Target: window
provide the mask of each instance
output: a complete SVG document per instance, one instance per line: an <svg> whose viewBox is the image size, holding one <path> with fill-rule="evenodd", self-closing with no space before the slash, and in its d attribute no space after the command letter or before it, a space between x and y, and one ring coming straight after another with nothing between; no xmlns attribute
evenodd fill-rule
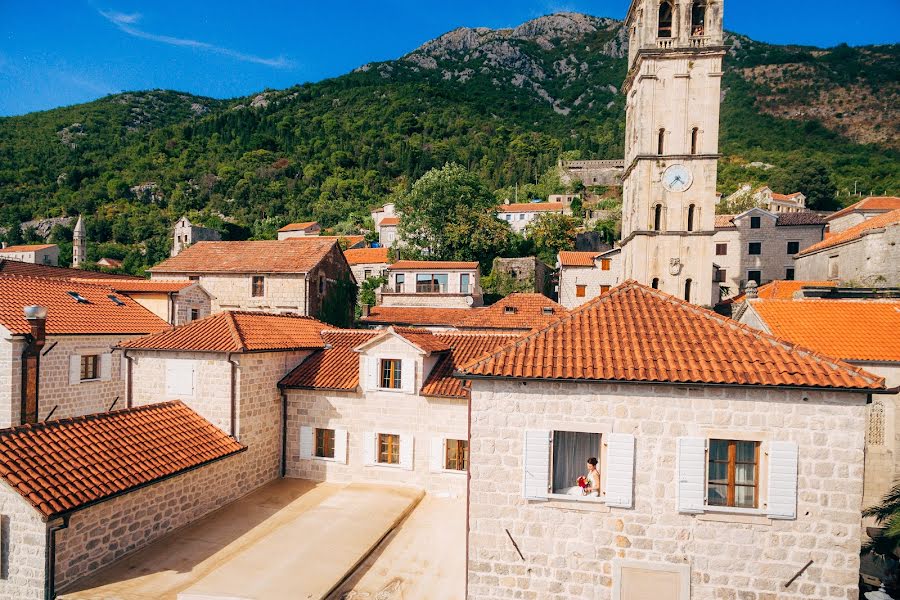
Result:
<svg viewBox="0 0 900 600"><path fill-rule="evenodd" d="M581 298L586 296L586 285L576 285L576 297Z"/></svg>
<svg viewBox="0 0 900 600"><path fill-rule="evenodd" d="M505 306L504 309L504 314L516 314L517 311L515 306Z"/></svg>
<svg viewBox="0 0 900 600"><path fill-rule="evenodd" d="M466 471L468 467L468 444L467 440L451 440L446 440L445 461L445 467L447 470L462 471Z"/></svg>
<svg viewBox="0 0 900 600"><path fill-rule="evenodd" d="M692 5L691 16L691 37L701 37L705 35L706 2L699 0Z"/></svg>
<svg viewBox="0 0 900 600"><path fill-rule="evenodd" d="M831 279L835 279L839 278L839 256L831 256L828 260L828 277Z"/></svg>
<svg viewBox="0 0 900 600"><path fill-rule="evenodd" d="M715 276L715 282L720 283L724 283L726 280L727 274L725 269L716 269Z"/></svg>
<svg viewBox="0 0 900 600"><path fill-rule="evenodd" d="M761 248L762 242L750 242L749 244L748 251L749 255L761 255Z"/></svg>
<svg viewBox="0 0 900 600"><path fill-rule="evenodd" d="M600 288L600 293L601 295L604 294L609 291L611 286L607 285L601 285Z"/></svg>
<svg viewBox="0 0 900 600"><path fill-rule="evenodd" d="M519 216L519 220L525 220L525 216L526 217L525 213L520 213Z"/></svg>
<svg viewBox="0 0 900 600"><path fill-rule="evenodd" d="M612 270L611 269L611 259L603 258L605 259L601 259L601 270L606 271Z"/></svg>
<svg viewBox="0 0 900 600"><path fill-rule="evenodd" d="M690 279L686 279L684 286L684 299L689 302L691 301L692 279L688 278Z"/></svg>
<svg viewBox="0 0 900 600"><path fill-rule="evenodd" d="M748 271L748 281L750 280L755 281L758 286L761 282L761 271L757 270Z"/></svg>
<svg viewBox="0 0 900 600"><path fill-rule="evenodd" d="M466 273L460 275L460 293L466 294L469 293L470 281L470 274Z"/></svg>
<svg viewBox="0 0 900 600"><path fill-rule="evenodd" d="M319 275L318 282L318 291L319 295L323 295L325 293L326 285L326 279L324 275Z"/></svg>
<svg viewBox="0 0 900 600"><path fill-rule="evenodd" d="M720 506L746 508L758 508L759 452L759 442L751 441L721 440L711 439L709 445L707 503L711 506Z"/></svg>
<svg viewBox="0 0 900 600"><path fill-rule="evenodd" d="M787 267L786 270L785 279L789 281L793 281L795 278L795 269L791 267Z"/></svg>
<svg viewBox="0 0 900 600"><path fill-rule="evenodd" d="M552 307L543 307L542 310L542 314L546 316L554 315L554 311Z"/></svg>
<svg viewBox="0 0 900 600"><path fill-rule="evenodd" d="M658 204L654 207L654 212L653 231L661 231L662 215L662 206Z"/></svg>
<svg viewBox="0 0 900 600"><path fill-rule="evenodd" d="M366 280L372 277L372 270L370 269L364 269L364 275L363 279Z"/></svg>
<svg viewBox="0 0 900 600"><path fill-rule="evenodd" d="M651 283L651 287L654 289L659 289L659 279L657 278L653 278Z"/></svg>
<svg viewBox="0 0 900 600"><path fill-rule="evenodd" d="M315 456L319 458L335 458L335 430L331 429L321 429L317 428L315 431Z"/></svg>
<svg viewBox="0 0 900 600"><path fill-rule="evenodd" d="M787 254L792 255L799 253L800 249L800 241L787 241Z"/></svg>
<svg viewBox="0 0 900 600"><path fill-rule="evenodd" d="M194 275L190 276L187 278L191 281L199 281L201 277Z"/></svg>
<svg viewBox="0 0 900 600"><path fill-rule="evenodd" d="M660 127L658 134L658 155L663 155L665 148L665 129Z"/></svg>
<svg viewBox="0 0 900 600"><path fill-rule="evenodd" d="M199 310L195 308L192 308L190 312L190 319L191 321L195 321L199 319Z"/></svg>
<svg viewBox="0 0 900 600"><path fill-rule="evenodd" d="M401 361L398 359L381 359L381 383L380 387L386 389L399 389L402 387L401 376Z"/></svg>
<svg viewBox="0 0 900 600"><path fill-rule="evenodd" d="M446 274L416 274L416 293L443 293L447 291L448 275Z"/></svg>
<svg viewBox="0 0 900 600"><path fill-rule="evenodd" d="M396 465L400 464L400 436L395 434L378 434L378 457L377 462L381 464L392 464Z"/></svg>
<svg viewBox="0 0 900 600"><path fill-rule="evenodd" d="M716 255L719 256L723 256L727 255L727 243L717 243L716 246Z"/></svg>
<svg viewBox="0 0 900 600"><path fill-rule="evenodd" d="M695 214L696 208L694 204L692 204L688 207L687 220L687 231L694 231L694 224Z"/></svg>
<svg viewBox="0 0 900 600"><path fill-rule="evenodd" d="M761 218L759 217L751 217L750 224L750 228L753 229L760 229L761 227Z"/></svg>
<svg viewBox="0 0 900 600"><path fill-rule="evenodd" d="M698 152L699 130L697 127L694 127L691 132L691 154L695 156Z"/></svg>
<svg viewBox="0 0 900 600"><path fill-rule="evenodd" d="M252 276L252 282L251 297L263 297L265 294L265 280L263 276Z"/></svg>
<svg viewBox="0 0 900 600"><path fill-rule="evenodd" d="M671 0L664 0L660 5L658 15L658 37L663 38L669 38L673 37L673 6Z"/></svg>
<svg viewBox="0 0 900 600"><path fill-rule="evenodd" d="M403 293L404 289L405 279L405 274L397 274L395 277L395 293Z"/></svg>
<svg viewBox="0 0 900 600"><path fill-rule="evenodd" d="M80 357L81 365L81 369L80 380L83 381L99 379L99 355L83 355Z"/></svg>
<svg viewBox="0 0 900 600"><path fill-rule="evenodd" d="M577 489L577 479L587 473L586 461L590 458L595 458L599 459L601 451L601 434L565 431L554 431L552 435L551 490L553 494L570 494L574 487L578 496L582 495Z"/></svg>

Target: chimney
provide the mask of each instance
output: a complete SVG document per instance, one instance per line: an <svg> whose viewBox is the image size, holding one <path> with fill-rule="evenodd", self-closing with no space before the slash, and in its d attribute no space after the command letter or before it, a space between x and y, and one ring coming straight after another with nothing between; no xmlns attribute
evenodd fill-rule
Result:
<svg viewBox="0 0 900 600"><path fill-rule="evenodd" d="M31 305L24 308L24 315L30 326L30 333L26 335L26 344L22 354L21 418L21 424L38 422L39 399L40 355L46 341L45 324L46 326L47 309L41 306Z"/></svg>
<svg viewBox="0 0 900 600"><path fill-rule="evenodd" d="M370 315L371 305L367 304L363 304L362 307L362 316L365 317L369 317Z"/></svg>
<svg viewBox="0 0 900 600"><path fill-rule="evenodd" d="M7 248L7 242L3 241L4 242L0 243L0 248L4 249Z"/></svg>
<svg viewBox="0 0 900 600"><path fill-rule="evenodd" d="M758 286L755 280L751 280L746 284L745 291L745 296L747 300L758 299Z"/></svg>

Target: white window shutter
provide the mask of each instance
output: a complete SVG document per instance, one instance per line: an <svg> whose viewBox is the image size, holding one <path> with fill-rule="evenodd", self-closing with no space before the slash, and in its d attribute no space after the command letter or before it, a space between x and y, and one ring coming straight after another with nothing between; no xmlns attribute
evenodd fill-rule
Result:
<svg viewBox="0 0 900 600"><path fill-rule="evenodd" d="M363 443L363 461L364 465L373 465L376 461L376 435L372 432L365 432L362 439Z"/></svg>
<svg viewBox="0 0 900 600"><path fill-rule="evenodd" d="M682 437L677 439L677 447L676 466L678 497L678 511L685 513L703 513L706 495L706 438Z"/></svg>
<svg viewBox="0 0 900 600"><path fill-rule="evenodd" d="M550 460L550 431L528 430L525 433L523 457L524 473L523 498L533 500L546 500L549 492Z"/></svg>
<svg viewBox="0 0 900 600"><path fill-rule="evenodd" d="M416 360L403 360L401 364L401 387L404 392L410 394L415 393L415 374Z"/></svg>
<svg viewBox="0 0 900 600"><path fill-rule="evenodd" d="M69 384L74 385L79 384L81 380L81 356L76 354L74 355L70 355L69 360Z"/></svg>
<svg viewBox="0 0 900 600"><path fill-rule="evenodd" d="M444 462L445 454L445 438L436 437L431 439L430 470L433 472L438 473L443 471L445 466Z"/></svg>
<svg viewBox="0 0 900 600"><path fill-rule="evenodd" d="M402 434L399 436L400 440L400 466L407 470L413 470L413 455L414 439L412 435L406 434Z"/></svg>
<svg viewBox="0 0 900 600"><path fill-rule="evenodd" d="M107 381L111 380L111 360L112 356L111 353L100 354L99 361L100 380Z"/></svg>
<svg viewBox="0 0 900 600"><path fill-rule="evenodd" d="M633 497L635 446L635 439L632 434L612 433L607 436L606 485L606 502L608 506L627 508L631 508L633 504Z"/></svg>
<svg viewBox="0 0 900 600"><path fill-rule="evenodd" d="M169 399L175 399L192 398L194 394L194 381L195 361L191 360L177 359L170 359L166 361L166 393Z"/></svg>
<svg viewBox="0 0 900 600"><path fill-rule="evenodd" d="M797 512L798 458L798 445L793 442L774 441L769 444L768 493L768 500L767 513L770 518L777 519L795 519Z"/></svg>
<svg viewBox="0 0 900 600"><path fill-rule="evenodd" d="M306 426L300 426L300 459L310 459L313 455L313 428Z"/></svg>
<svg viewBox="0 0 900 600"><path fill-rule="evenodd" d="M334 457L336 462L343 464L347 464L348 448L348 431L345 429L335 429L334 448Z"/></svg>
<svg viewBox="0 0 900 600"><path fill-rule="evenodd" d="M365 382L366 380L365 388L368 390L374 390L378 388L378 359L373 357L363 357L363 361L365 369Z"/></svg>

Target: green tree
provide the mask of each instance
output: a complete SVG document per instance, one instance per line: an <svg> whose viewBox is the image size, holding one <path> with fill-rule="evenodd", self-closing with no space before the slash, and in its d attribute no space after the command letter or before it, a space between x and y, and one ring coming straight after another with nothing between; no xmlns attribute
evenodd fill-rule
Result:
<svg viewBox="0 0 900 600"><path fill-rule="evenodd" d="M882 533L865 544L862 550L863 554L874 554L877 558L885 561L886 565L893 565L888 574L891 585L889 591L897 592L900 576L895 558L894 553L900 545L900 482L899 480L877 505L868 508L863 511L863 517L874 517L878 525L884 528Z"/></svg>
<svg viewBox="0 0 900 600"><path fill-rule="evenodd" d="M466 261L478 261L483 268L487 268L495 257L509 249L512 242L512 231L508 222L498 219L494 209L479 209L458 205L452 219L448 219L445 227L446 249L444 258L451 260Z"/></svg>
<svg viewBox="0 0 900 600"><path fill-rule="evenodd" d="M377 300L376 295L376 291L381 287L387 283L387 278L382 276L377 277L371 277L367 279L360 284L359 299L360 304L365 305L374 306Z"/></svg>
<svg viewBox="0 0 900 600"><path fill-rule="evenodd" d="M556 213L546 213L537 217L527 228L527 235L533 240L540 259L550 264L555 264L557 255L560 250L569 250L574 248L576 236L577 220L569 216Z"/></svg>
<svg viewBox="0 0 900 600"><path fill-rule="evenodd" d="M771 180L770 186L776 191L787 194L800 191L807 196L807 207L816 210L834 210L839 209L841 205L837 198L837 187L828 168L820 161L813 159L808 159L780 170Z"/></svg>

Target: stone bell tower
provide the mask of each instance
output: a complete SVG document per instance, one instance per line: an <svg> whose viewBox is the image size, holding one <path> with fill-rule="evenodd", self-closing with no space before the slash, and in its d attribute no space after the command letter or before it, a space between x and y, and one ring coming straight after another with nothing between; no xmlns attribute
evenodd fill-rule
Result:
<svg viewBox="0 0 900 600"><path fill-rule="evenodd" d="M86 259L86 245L87 247L86 230L82 216L79 216L73 231L72 268L81 268Z"/></svg>
<svg viewBox="0 0 900 600"><path fill-rule="evenodd" d="M718 285L714 283L712 236L714 232L722 62L725 55L722 14L724 0L633 0L625 22L629 38L629 71L623 87L626 98L625 168L623 182L622 256L625 276L700 305L711 305L718 301Z"/></svg>

